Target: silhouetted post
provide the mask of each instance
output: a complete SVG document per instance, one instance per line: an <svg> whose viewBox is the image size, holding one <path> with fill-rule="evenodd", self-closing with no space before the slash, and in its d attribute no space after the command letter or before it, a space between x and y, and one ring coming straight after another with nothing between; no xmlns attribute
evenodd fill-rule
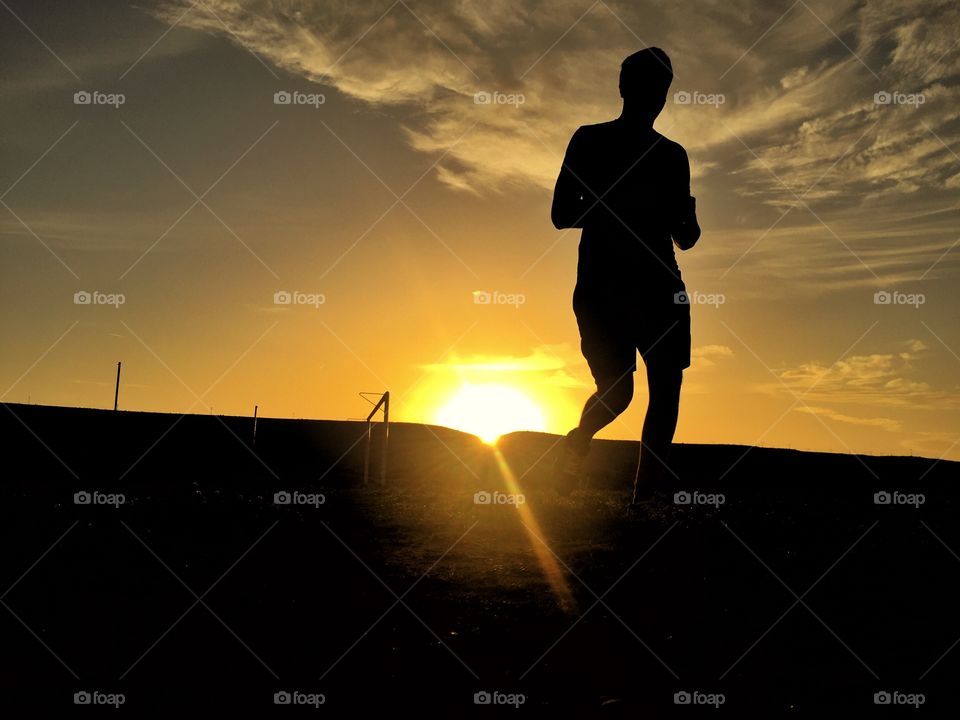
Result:
<svg viewBox="0 0 960 720"><path fill-rule="evenodd" d="M369 480L370 459L372 435L372 423L374 415L382 408L384 416L384 434L382 448L380 475L381 483L385 482L387 463L387 448L389 429L388 425L389 419L389 392L383 392L366 418L366 438L364 456L363 484L367 484ZM377 393L363 392L359 394L372 403L373 401L366 397L369 395L377 395Z"/></svg>
<svg viewBox="0 0 960 720"><path fill-rule="evenodd" d="M121 363L122 362L118 361L117 366L117 373L115 389L115 394L114 411L117 411L118 407L118 402L119 388L121 369Z"/></svg>
<svg viewBox="0 0 960 720"><path fill-rule="evenodd" d="M368 417L366 424L366 436L364 460L363 483L366 486L368 482L369 476L370 453L371 431L371 423Z"/></svg>
<svg viewBox="0 0 960 720"><path fill-rule="evenodd" d="M252 446L255 446L256 434L257 423L258 405L255 405L255 408L253 418Z"/></svg>
<svg viewBox="0 0 960 720"><path fill-rule="evenodd" d="M387 466L387 456L389 433L389 404L390 394L388 390L383 394L384 431L382 448L381 469L381 483L385 484L386 480Z"/></svg>

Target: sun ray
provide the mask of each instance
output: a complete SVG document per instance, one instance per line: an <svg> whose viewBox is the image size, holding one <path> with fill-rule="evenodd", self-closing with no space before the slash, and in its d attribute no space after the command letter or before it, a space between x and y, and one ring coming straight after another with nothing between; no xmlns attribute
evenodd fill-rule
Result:
<svg viewBox="0 0 960 720"><path fill-rule="evenodd" d="M553 592L559 606L564 612L571 613L576 611L577 605L570 588L565 574L557 558L547 544L543 533L529 503L517 503L516 509L535 556L547 582ZM500 473L510 493L522 496L522 489L516 477L499 448L493 446L492 451Z"/></svg>

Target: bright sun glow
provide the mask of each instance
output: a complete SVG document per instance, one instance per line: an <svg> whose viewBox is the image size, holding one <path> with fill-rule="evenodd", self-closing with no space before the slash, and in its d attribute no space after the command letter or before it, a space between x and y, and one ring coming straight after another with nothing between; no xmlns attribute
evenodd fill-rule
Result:
<svg viewBox="0 0 960 720"><path fill-rule="evenodd" d="M540 409L523 391L501 384L464 384L449 401L436 415L436 423L476 435L489 444L493 444L501 435L518 430L545 431L545 421Z"/></svg>

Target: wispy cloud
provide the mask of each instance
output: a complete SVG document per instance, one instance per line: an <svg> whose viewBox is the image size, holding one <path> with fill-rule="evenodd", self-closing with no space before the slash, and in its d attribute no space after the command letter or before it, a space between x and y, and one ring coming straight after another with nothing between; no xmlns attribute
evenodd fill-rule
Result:
<svg viewBox="0 0 960 720"><path fill-rule="evenodd" d="M702 368L715 366L719 360L732 358L735 354L729 346L715 344L695 347L691 351L691 357L694 362L696 368Z"/></svg>
<svg viewBox="0 0 960 720"><path fill-rule="evenodd" d="M852 355L829 366L816 362L809 362L777 372L782 384L768 384L763 387L768 391L782 393L784 384L792 392L804 398L804 402L819 405L838 404L934 410L940 411L960 408L960 394L954 391L936 389L927 382L918 379L923 373L922 364L927 355L928 347L923 341L914 339L903 342L897 352Z"/></svg>
<svg viewBox="0 0 960 720"><path fill-rule="evenodd" d="M837 422L868 427L873 427L889 431L896 431L902 429L902 424L898 421L894 419L883 417L860 417L848 415L829 408L813 406L799 406L797 411L815 415Z"/></svg>
<svg viewBox="0 0 960 720"><path fill-rule="evenodd" d="M673 55L676 76L672 92L702 92L724 98L716 105L678 104L671 95L658 126L688 147L696 195L733 198L715 207L710 221L719 275L736 264L744 274L763 262L765 276L780 277L791 291L839 291L901 283L920 278L955 239L956 217L930 215L954 203L950 188L960 182L960 133L953 122L960 95L960 52L952 30L960 21L955 3L825 2L757 4L743 0L708 6L692 14L677 6L652 7L614 1L585 6L572 0L548 4L469 0L453 4L433 0L411 4L389 0L368 3L211 0L189 12L180 24L226 37L281 69L331 88L362 104L393 108L410 148L439 160L433 172L450 189L475 194L552 190L567 140L577 125L610 119L620 111L616 74L624 56L648 44L660 45ZM166 0L157 12L170 23L182 15L190 0ZM922 97L922 104L876 102L876 92ZM524 102L476 104L476 93L498 93ZM871 218L888 221L894 214L907 220L870 226ZM926 238L916 245L900 241L910 234ZM891 247L903 253L879 258Z"/></svg>
<svg viewBox="0 0 960 720"><path fill-rule="evenodd" d="M585 388L591 384L571 371L571 366L583 363L582 359L565 344L535 348L529 355L519 356L498 354L452 355L445 362L422 365L421 369L431 374L452 375L463 381L480 383L485 382L494 382L505 379L531 385L537 384L568 388Z"/></svg>
<svg viewBox="0 0 960 720"><path fill-rule="evenodd" d="M446 149L470 127L475 126L438 167L439 178L460 190L499 189L514 183L550 188L567 138L576 124L601 120L617 108L616 75L621 58L647 43L661 45L674 54L678 88L723 93L726 102L716 108L668 105L668 124L677 122L698 171L743 172L742 192L762 195L763 201L784 206L797 201L768 171L772 170L797 195L818 183L806 199L856 202L863 193L901 192L944 183L958 171L949 152L920 123L938 132L953 119L959 91L952 79L960 66L954 43L959 11L955 3L836 2L774 3L762 8L742 0L711 6L692 14L678 6L651 8L613 1L585 8L582 3L480 2L303 2L209 0L183 17L180 24L227 37L282 69L330 87L368 104L410 107L406 130L411 147L430 154ZM875 91L923 93L923 106L874 104ZM522 93L524 104L475 105L475 92ZM170 23L181 16L191 0L170 0L156 11ZM952 133L941 136L948 145L957 139Z"/></svg>

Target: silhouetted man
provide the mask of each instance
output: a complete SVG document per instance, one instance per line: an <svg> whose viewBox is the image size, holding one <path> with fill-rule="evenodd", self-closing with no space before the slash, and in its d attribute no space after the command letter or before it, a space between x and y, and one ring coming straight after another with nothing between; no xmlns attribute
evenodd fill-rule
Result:
<svg viewBox="0 0 960 720"><path fill-rule="evenodd" d="M558 467L559 491L568 492L580 481L579 472L593 436L625 410L631 401L638 349L646 365L649 397L633 499L635 505L663 475L676 427L683 370L690 365L690 308L672 246L689 250L701 236L690 186L689 162L684 148L653 130L653 122L664 107L673 72L668 55L660 48L647 48L627 57L622 63L619 86L624 108L616 120L578 128L570 141L556 185L551 217L556 228L582 228L573 305L581 338L581 348L598 388L586 402L578 426L568 433Z"/></svg>

